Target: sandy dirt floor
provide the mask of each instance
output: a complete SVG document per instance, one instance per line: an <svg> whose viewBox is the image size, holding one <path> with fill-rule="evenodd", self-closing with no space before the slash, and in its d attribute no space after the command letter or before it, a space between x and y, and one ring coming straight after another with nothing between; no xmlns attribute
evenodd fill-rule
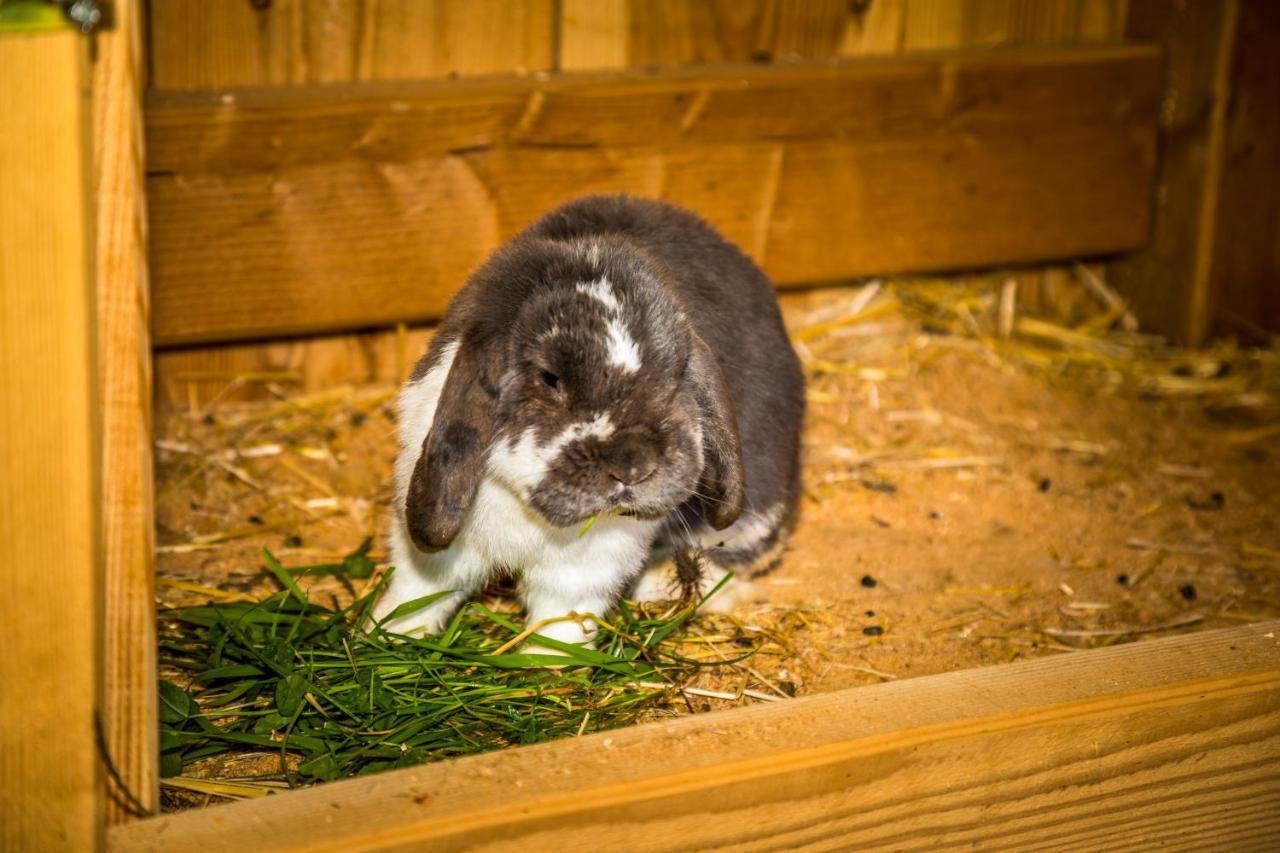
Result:
<svg viewBox="0 0 1280 853"><path fill-rule="evenodd" d="M806 494L795 533L779 568L754 583L755 598L735 612L741 622L781 637L774 653L706 678L706 685L742 698L704 700L696 711L756 701L741 690L780 696L860 685L1280 616L1280 365L1274 352L1180 352L1123 329L1123 315L1100 304L1082 317L1023 317L1009 290L993 279L966 283L917 282L788 295L783 310L808 369L810 406L805 441ZM290 566L339 558L371 534L379 555L394 446L394 389L373 387L284 395L277 402L161 412L156 429L160 603L193 603L240 591L269 591L257 552L266 545Z"/></svg>

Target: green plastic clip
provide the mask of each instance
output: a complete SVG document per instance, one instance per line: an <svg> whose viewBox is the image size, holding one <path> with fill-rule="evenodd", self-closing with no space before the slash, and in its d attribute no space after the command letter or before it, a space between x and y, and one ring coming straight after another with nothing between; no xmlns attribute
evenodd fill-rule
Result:
<svg viewBox="0 0 1280 853"><path fill-rule="evenodd" d="M87 34L103 24L103 8L97 0L0 0L0 34L11 33L28 33L55 30L71 27Z"/></svg>
<svg viewBox="0 0 1280 853"><path fill-rule="evenodd" d="M59 6L40 0L0 0L0 33L15 33L34 32L66 28L69 24Z"/></svg>

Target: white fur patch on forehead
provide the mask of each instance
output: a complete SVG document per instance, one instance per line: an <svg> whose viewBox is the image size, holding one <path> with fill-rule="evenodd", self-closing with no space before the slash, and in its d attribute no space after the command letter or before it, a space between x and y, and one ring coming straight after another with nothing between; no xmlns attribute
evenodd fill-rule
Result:
<svg viewBox="0 0 1280 853"><path fill-rule="evenodd" d="M631 336L622 318L621 304L613 288L604 276L594 282L576 284L578 291L599 301L606 309L606 345L610 363L629 373L637 372L642 364L639 347Z"/></svg>
<svg viewBox="0 0 1280 853"><path fill-rule="evenodd" d="M642 364L638 347L618 318L611 318L608 322L607 328L608 342L608 351L610 363L622 368L626 373L634 373L638 371Z"/></svg>
<svg viewBox="0 0 1280 853"><path fill-rule="evenodd" d="M576 287L578 291L599 301L612 312L620 312L621 306L612 286L604 276L595 281L587 283L579 282Z"/></svg>
<svg viewBox="0 0 1280 853"><path fill-rule="evenodd" d="M568 443L592 437L601 440L608 439L616 429L606 411L591 420L571 424L544 444L538 444L536 430L528 428L518 436L509 437L506 441L496 442L489 455L488 464L491 474L520 497L527 501L532 491L545 476L562 448Z"/></svg>

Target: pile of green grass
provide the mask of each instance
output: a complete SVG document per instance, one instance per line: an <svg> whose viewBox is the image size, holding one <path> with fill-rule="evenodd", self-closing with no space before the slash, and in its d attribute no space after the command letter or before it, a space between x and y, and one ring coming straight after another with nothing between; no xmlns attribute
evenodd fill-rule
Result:
<svg viewBox="0 0 1280 853"><path fill-rule="evenodd" d="M372 576L367 542L340 564L288 570L264 550L267 567L284 588L261 601L213 603L161 611L161 665L177 676L160 684L162 774L177 776L190 761L272 750L281 757L275 778L296 786L626 725L679 699L678 689L707 665L679 653L677 640L701 601L655 617L624 601L599 631L594 651L534 635L539 644L563 652L563 657L514 651L522 629L508 616L474 602L465 606L441 635L414 639L369 624L369 613L389 574L346 606L317 604L299 586L294 575L334 574L351 590L350 579ZM434 595L399 606L384 622L430 605Z"/></svg>

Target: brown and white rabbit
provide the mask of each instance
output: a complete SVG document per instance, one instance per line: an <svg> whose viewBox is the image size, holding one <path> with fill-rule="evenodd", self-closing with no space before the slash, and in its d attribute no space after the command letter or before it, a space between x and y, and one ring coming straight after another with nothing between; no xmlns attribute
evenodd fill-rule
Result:
<svg viewBox="0 0 1280 853"><path fill-rule="evenodd" d="M433 605L385 626L400 633L439 632L461 604L497 571L514 574L530 625L572 613L604 615L625 592L663 598L665 581L641 573L663 555L700 553L711 583L730 568L751 566L777 547L797 501L804 375L785 333L772 285L751 260L699 218L670 204L621 196L592 196L572 201L550 212L496 251L455 297L427 353L403 390L390 550L395 573L374 614L380 618L405 601L451 590ZM538 633L565 642L587 642L596 626L589 619L548 623Z"/></svg>

